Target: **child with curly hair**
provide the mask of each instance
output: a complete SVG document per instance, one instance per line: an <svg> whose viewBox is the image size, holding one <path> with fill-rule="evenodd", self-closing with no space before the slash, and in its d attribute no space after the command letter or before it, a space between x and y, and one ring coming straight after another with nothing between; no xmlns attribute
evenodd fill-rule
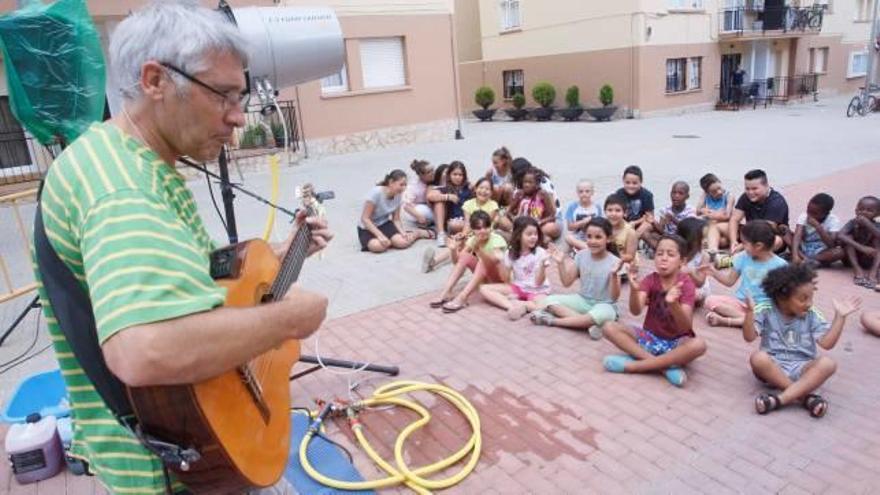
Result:
<svg viewBox="0 0 880 495"><path fill-rule="evenodd" d="M800 399L811 416L817 418L824 416L828 409L827 401L814 392L832 376L836 369L836 364L829 356L819 356L817 346L827 350L832 349L839 339L847 316L858 310L861 301L854 297L833 300L835 315L830 325L813 305L816 273L807 264L793 265L773 269L764 279L762 286L771 302L756 305L749 298L743 329L743 337L749 343L760 337L760 349L750 356L751 369L756 377L782 392L760 394L755 401L756 412L763 415Z"/></svg>

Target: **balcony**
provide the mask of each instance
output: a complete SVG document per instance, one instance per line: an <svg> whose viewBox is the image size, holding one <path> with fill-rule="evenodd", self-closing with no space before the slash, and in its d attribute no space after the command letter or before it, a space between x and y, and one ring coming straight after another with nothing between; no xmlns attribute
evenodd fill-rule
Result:
<svg viewBox="0 0 880 495"><path fill-rule="evenodd" d="M726 41L732 39L752 39L782 37L793 37L810 34L817 34L821 31L825 12L825 7L816 5L811 7L769 6L749 6L725 8L719 12L719 38Z"/></svg>

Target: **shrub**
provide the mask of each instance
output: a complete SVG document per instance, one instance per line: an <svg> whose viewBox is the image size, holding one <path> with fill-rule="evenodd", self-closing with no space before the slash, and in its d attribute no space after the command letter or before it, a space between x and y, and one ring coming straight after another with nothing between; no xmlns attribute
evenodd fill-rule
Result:
<svg viewBox="0 0 880 495"><path fill-rule="evenodd" d="M258 147L264 145L266 140L266 131L261 125L250 125L245 128L240 143L240 148L245 149Z"/></svg>
<svg viewBox="0 0 880 495"><path fill-rule="evenodd" d="M568 106L572 108L580 107L579 94L579 87L575 85L568 88L566 92L565 99Z"/></svg>
<svg viewBox="0 0 880 495"><path fill-rule="evenodd" d="M516 93L515 95L514 93L512 100L513 106L517 109L521 109L525 106L526 100L525 96L521 93Z"/></svg>
<svg viewBox="0 0 880 495"><path fill-rule="evenodd" d="M545 82L538 82L532 90L533 99L540 105L546 108L552 105L556 96L556 91L552 84Z"/></svg>
<svg viewBox="0 0 880 495"><path fill-rule="evenodd" d="M475 96L475 100L476 104L484 109L488 109L495 101L495 94L493 89L486 86L482 86L476 90Z"/></svg>
<svg viewBox="0 0 880 495"><path fill-rule="evenodd" d="M605 106L611 105L613 102L613 88L608 84L606 84L601 87L599 94L599 99L601 103Z"/></svg>

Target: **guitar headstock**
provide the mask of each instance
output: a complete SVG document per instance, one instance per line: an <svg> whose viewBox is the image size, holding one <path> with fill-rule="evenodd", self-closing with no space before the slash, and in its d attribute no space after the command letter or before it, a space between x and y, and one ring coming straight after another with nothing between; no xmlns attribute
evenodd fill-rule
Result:
<svg viewBox="0 0 880 495"><path fill-rule="evenodd" d="M300 198L301 208L297 210L297 219L303 220L310 217L317 217L322 218L325 212L323 206L324 201L335 198L335 193L332 191L315 192L314 186L310 183L307 183L302 186L297 188L296 195Z"/></svg>

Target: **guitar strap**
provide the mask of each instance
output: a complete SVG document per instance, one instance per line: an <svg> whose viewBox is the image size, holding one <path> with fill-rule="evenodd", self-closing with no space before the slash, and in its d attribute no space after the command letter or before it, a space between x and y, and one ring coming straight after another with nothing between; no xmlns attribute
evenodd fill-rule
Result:
<svg viewBox="0 0 880 495"><path fill-rule="evenodd" d="M99 344L95 319L89 296L69 268L60 258L50 243L45 230L38 193L34 230L34 244L38 268L43 286L56 319L73 354L98 393L121 425L127 429L150 451L161 459L165 468L166 490L171 493L171 485L167 467L170 466L185 470L201 457L193 448L184 448L169 442L162 441L143 432L134 413L124 385L108 368Z"/></svg>

